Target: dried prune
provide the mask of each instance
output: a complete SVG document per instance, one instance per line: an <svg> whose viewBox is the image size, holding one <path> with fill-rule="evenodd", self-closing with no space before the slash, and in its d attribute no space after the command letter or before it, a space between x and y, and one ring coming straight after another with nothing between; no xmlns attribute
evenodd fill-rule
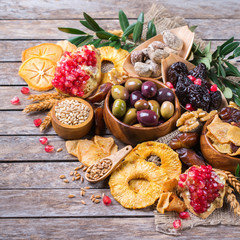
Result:
<svg viewBox="0 0 240 240"><path fill-rule="evenodd" d="M209 110L211 111L212 110L217 110L221 105L222 101L222 97L220 92L218 91L214 91L216 92L210 92L210 98L211 98Z"/></svg>
<svg viewBox="0 0 240 240"><path fill-rule="evenodd" d="M193 82L185 75L186 76L183 75L179 76L178 81L176 85L176 94L178 98L181 103L181 104L185 106L188 102L189 104L188 95L188 89L189 85L193 85Z"/></svg>
<svg viewBox="0 0 240 240"><path fill-rule="evenodd" d="M201 63L198 65L193 69L189 71L189 75L191 75L195 77L196 78L206 79L207 75L207 71L206 66L204 63Z"/></svg>
<svg viewBox="0 0 240 240"><path fill-rule="evenodd" d="M187 75L188 72L187 67L184 63L180 62L175 62L177 63L172 64L169 68L167 73L168 81L172 83L175 88L178 80L178 77L181 75Z"/></svg>
<svg viewBox="0 0 240 240"><path fill-rule="evenodd" d="M224 107L226 108L223 108L219 114L220 118L224 121L229 123L233 122L237 123L240 122L240 110L234 108L228 107Z"/></svg>
<svg viewBox="0 0 240 240"><path fill-rule="evenodd" d="M195 109L201 108L202 109L206 111L208 111L210 103L211 97L210 99L210 94L209 94L207 89L206 88L199 85L193 84L188 87L188 95L189 101Z"/></svg>

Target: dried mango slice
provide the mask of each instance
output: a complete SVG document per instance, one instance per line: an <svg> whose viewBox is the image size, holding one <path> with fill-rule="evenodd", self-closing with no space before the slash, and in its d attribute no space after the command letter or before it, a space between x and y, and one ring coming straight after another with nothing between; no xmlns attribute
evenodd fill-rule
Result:
<svg viewBox="0 0 240 240"><path fill-rule="evenodd" d="M44 58L36 57L32 57L27 60L21 65L19 70L19 74L27 83L31 89L39 91L45 91L53 88L53 86L51 82L54 77L56 63L48 59Z"/></svg>
<svg viewBox="0 0 240 240"><path fill-rule="evenodd" d="M55 62L57 62L61 57L63 53L61 46L51 43L44 43L27 49L22 52L22 60L23 62L30 58L35 57L41 57L46 58Z"/></svg>
<svg viewBox="0 0 240 240"><path fill-rule="evenodd" d="M230 127L227 133L227 137L234 145L239 146L240 146L240 128L235 126L230 126Z"/></svg>

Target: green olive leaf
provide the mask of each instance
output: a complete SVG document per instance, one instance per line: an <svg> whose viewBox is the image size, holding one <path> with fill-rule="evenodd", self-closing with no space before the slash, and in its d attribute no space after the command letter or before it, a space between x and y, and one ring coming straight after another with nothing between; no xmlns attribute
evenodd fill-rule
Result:
<svg viewBox="0 0 240 240"><path fill-rule="evenodd" d="M121 46L121 42L119 41L114 41L110 43L109 46L116 47L114 48L119 49Z"/></svg>
<svg viewBox="0 0 240 240"><path fill-rule="evenodd" d="M80 22L82 25L90 30L95 31L94 28L92 28L90 24L86 21L84 20L80 20Z"/></svg>
<svg viewBox="0 0 240 240"><path fill-rule="evenodd" d="M129 22L127 17L125 13L121 10L119 12L119 20L121 28L123 32L126 30L129 25Z"/></svg>
<svg viewBox="0 0 240 240"><path fill-rule="evenodd" d="M234 101L240 108L240 98L236 96L234 96Z"/></svg>
<svg viewBox="0 0 240 240"><path fill-rule="evenodd" d="M98 47L101 48L99 47L109 46L111 42L107 41L109 42L100 43Z"/></svg>
<svg viewBox="0 0 240 240"><path fill-rule="evenodd" d="M220 46L219 45L220 50L221 50L230 43L232 43L234 41L234 37L232 37L229 39Z"/></svg>
<svg viewBox="0 0 240 240"><path fill-rule="evenodd" d="M68 41L77 46L81 43L85 41L91 37L91 38L94 36L90 35L88 36L83 36L75 37L68 39Z"/></svg>
<svg viewBox="0 0 240 240"><path fill-rule="evenodd" d="M86 45L91 41L92 41L93 37L94 36L87 36L85 40L84 40L76 46L79 47Z"/></svg>
<svg viewBox="0 0 240 240"><path fill-rule="evenodd" d="M210 52L211 46L211 42L208 42L208 43L205 48L204 47L203 54L211 53Z"/></svg>
<svg viewBox="0 0 240 240"><path fill-rule="evenodd" d="M123 37L127 37L132 33L133 33L134 28L136 25L136 23L132 23L134 24L129 25L126 29L123 34Z"/></svg>
<svg viewBox="0 0 240 240"><path fill-rule="evenodd" d="M238 179L240 176L240 168L239 164L238 164L235 171L235 175Z"/></svg>
<svg viewBox="0 0 240 240"><path fill-rule="evenodd" d="M231 99L233 97L233 93L231 89L227 87L226 86L223 92L224 96L228 99Z"/></svg>
<svg viewBox="0 0 240 240"><path fill-rule="evenodd" d="M234 57L236 57L240 56L240 47L239 47L235 49L233 53L234 55Z"/></svg>
<svg viewBox="0 0 240 240"><path fill-rule="evenodd" d="M75 34L81 35L85 35L88 34L78 29L72 28L68 28L58 27L59 30L66 33Z"/></svg>
<svg viewBox="0 0 240 240"><path fill-rule="evenodd" d="M196 25L192 25L194 26L189 27L189 30L193 32L195 31L195 29L199 26Z"/></svg>
<svg viewBox="0 0 240 240"><path fill-rule="evenodd" d="M148 24L148 29L146 34L146 38L147 40L155 36L156 36L156 27L154 23L153 24L153 20L151 20Z"/></svg>
<svg viewBox="0 0 240 240"><path fill-rule="evenodd" d="M234 74L234 76L240 77L240 73L238 69L230 63L226 61L225 63L228 67Z"/></svg>
<svg viewBox="0 0 240 240"><path fill-rule="evenodd" d="M102 40L100 39L95 39L90 42L88 43L94 45L95 48L98 48L100 43Z"/></svg>
<svg viewBox="0 0 240 240"><path fill-rule="evenodd" d="M97 24L95 20L86 13L84 11L83 15L86 20L91 27L93 29L94 29L95 32L100 31L104 31L104 29L103 29Z"/></svg>
<svg viewBox="0 0 240 240"><path fill-rule="evenodd" d="M221 77L222 75L225 79L226 76L226 73L224 68L220 59L219 60L219 66L218 64L219 68Z"/></svg>
<svg viewBox="0 0 240 240"><path fill-rule="evenodd" d="M143 29L144 18L144 14L142 11L139 16L136 24L133 31L133 41L136 42L141 40L141 37Z"/></svg>
<svg viewBox="0 0 240 240"><path fill-rule="evenodd" d="M224 56L225 56L233 51L238 47L240 43L238 42L233 42L228 44L226 46L220 50L220 54Z"/></svg>
<svg viewBox="0 0 240 240"><path fill-rule="evenodd" d="M103 39L108 40L113 36L116 36L118 38L117 36L108 32L104 31L98 31L97 30L96 35L99 39Z"/></svg>

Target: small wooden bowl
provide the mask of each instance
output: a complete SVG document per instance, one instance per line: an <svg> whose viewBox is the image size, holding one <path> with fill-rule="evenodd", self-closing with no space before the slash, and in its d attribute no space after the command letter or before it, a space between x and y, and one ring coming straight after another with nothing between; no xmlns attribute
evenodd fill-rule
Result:
<svg viewBox="0 0 240 240"><path fill-rule="evenodd" d="M183 47L179 54L182 58L187 59L188 56L191 50L194 38L194 33L189 30L188 26L178 27L180 28L171 29L170 31L183 41ZM126 59L123 65L124 70L128 73L130 77L139 77L136 73L133 65L131 62L131 58L130 53L129 55ZM145 48L154 41L159 41L163 42L163 36L160 34L146 41L133 50L135 51L140 50L141 50ZM160 79L161 77L162 76L159 77L154 79ZM151 79L153 78L144 78L147 79Z"/></svg>
<svg viewBox="0 0 240 240"><path fill-rule="evenodd" d="M162 73L163 83L166 83L167 81L167 72L169 67L174 63L178 62L182 62L186 64L188 70L193 70L191 69L195 68L195 65L191 63L177 55L173 54L170 54L167 58L162 60L162 66L161 64ZM228 103L222 92L218 89L220 91L222 98L222 103L218 110L222 109L224 107L228 106ZM186 111L188 110L180 103L181 107ZM212 84L214 84L209 78L208 81Z"/></svg>
<svg viewBox="0 0 240 240"><path fill-rule="evenodd" d="M150 140L154 140L171 132L176 128L176 120L180 117L181 113L180 105L177 97L175 94L175 112L173 116L168 120L164 123L158 126L152 127L136 127L128 125L124 123L118 119L113 115L109 106L111 92L109 92L105 100L103 113L105 122L107 127L112 133L118 139L127 144L134 146L141 142ZM164 84L156 80L150 80L156 84L158 88L168 88ZM146 78L138 78L144 81Z"/></svg>
<svg viewBox="0 0 240 240"><path fill-rule="evenodd" d="M207 131L207 127L212 121L214 117L213 117L207 121L204 126L202 132L200 139L200 143L201 151L204 157L213 167L224 170L230 171L233 173L235 173L236 168L239 163L240 165L240 158L231 156L218 152L212 145L209 139L206 135Z"/></svg>
<svg viewBox="0 0 240 240"><path fill-rule="evenodd" d="M69 100L75 100L88 106L90 110L88 119L84 122L78 125L69 125L61 123L58 119L55 114L55 107L58 103L66 100L67 99L63 99L57 102L53 107L51 111L52 123L52 125L56 133L61 137L65 139L79 139L88 134L92 126L94 113L92 106L86 101L80 98L75 97L66 98Z"/></svg>

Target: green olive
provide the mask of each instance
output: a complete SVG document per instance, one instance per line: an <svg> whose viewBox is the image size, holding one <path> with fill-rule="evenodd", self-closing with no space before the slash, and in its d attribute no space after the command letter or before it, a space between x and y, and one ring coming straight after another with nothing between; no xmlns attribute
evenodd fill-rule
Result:
<svg viewBox="0 0 240 240"><path fill-rule="evenodd" d="M124 117L123 121L125 124L132 125L137 122L137 109L133 108L129 108L131 109L128 109Z"/></svg>
<svg viewBox="0 0 240 240"><path fill-rule="evenodd" d="M126 81L125 86L125 87L128 91L130 93L137 90L141 90L142 82L140 79L134 78L130 78Z"/></svg>
<svg viewBox="0 0 240 240"><path fill-rule="evenodd" d="M160 116L160 107L159 103L155 100L149 100L148 102L150 110L154 111L158 116L159 118Z"/></svg>
<svg viewBox="0 0 240 240"><path fill-rule="evenodd" d="M129 94L126 88L120 85L116 85L114 86L113 86L111 90L111 94L114 100L119 99L121 99L125 101L128 100L129 96Z"/></svg>
<svg viewBox="0 0 240 240"><path fill-rule="evenodd" d="M120 99L116 99L113 104L112 111L113 115L118 118L121 118L123 115L124 117L124 115L126 111L126 102L124 100Z"/></svg>
<svg viewBox="0 0 240 240"><path fill-rule="evenodd" d="M149 104L148 101L147 101L143 99L140 99L142 100L137 100L139 101L135 102L134 106L138 111L142 110L147 109L149 108Z"/></svg>
<svg viewBox="0 0 240 240"><path fill-rule="evenodd" d="M168 101L164 101L161 106L161 114L164 119L168 119L172 117L174 113L174 107L173 103L172 103Z"/></svg>

